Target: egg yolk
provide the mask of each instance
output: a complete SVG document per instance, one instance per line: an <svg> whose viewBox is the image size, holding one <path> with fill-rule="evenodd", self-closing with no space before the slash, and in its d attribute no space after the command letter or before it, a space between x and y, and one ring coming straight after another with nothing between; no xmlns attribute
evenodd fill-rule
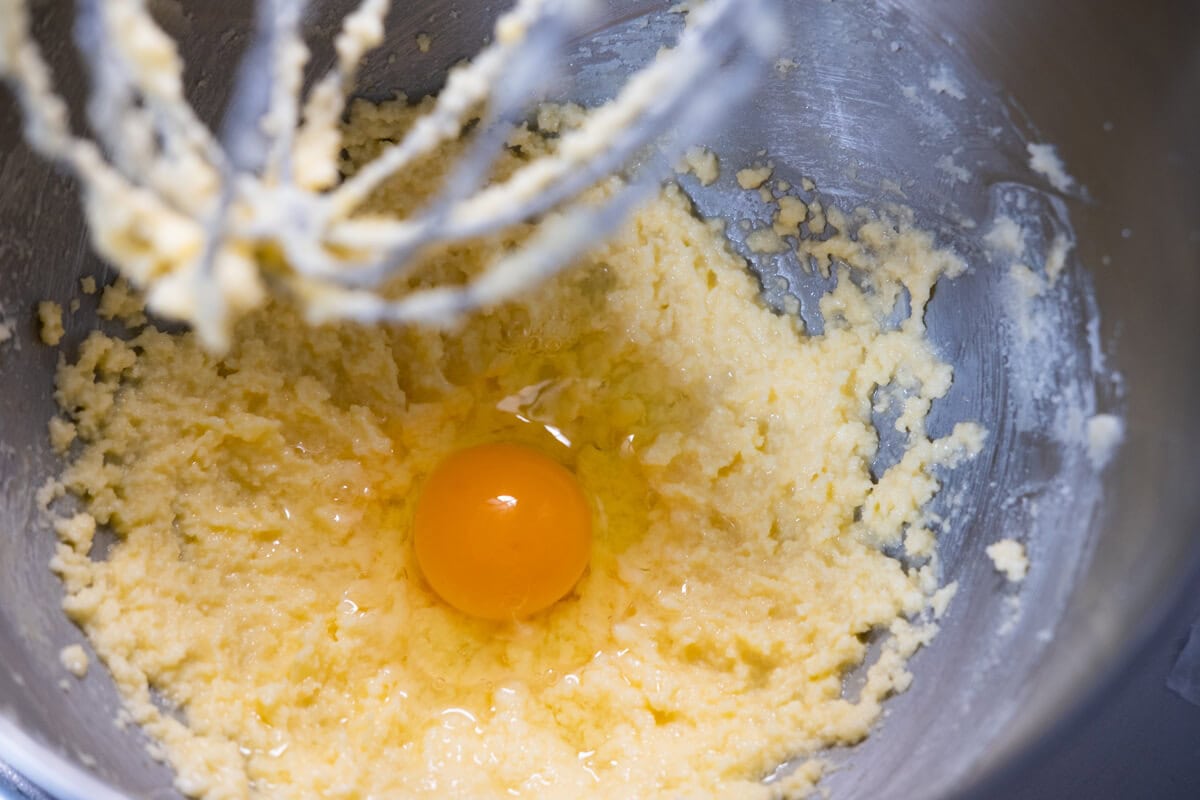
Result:
<svg viewBox="0 0 1200 800"><path fill-rule="evenodd" d="M531 615L552 605L570 591L586 569L591 549L591 514L585 495L573 474L557 462L528 447L505 443L495 443L467 448L451 455L437 466L423 486L416 507L413 533L416 558L426 581L443 600L464 613L484 619L504 620Z"/></svg>

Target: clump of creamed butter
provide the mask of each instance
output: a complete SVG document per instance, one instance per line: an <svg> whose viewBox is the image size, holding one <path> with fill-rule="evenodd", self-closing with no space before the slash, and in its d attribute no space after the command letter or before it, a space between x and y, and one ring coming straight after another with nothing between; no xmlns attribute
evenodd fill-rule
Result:
<svg viewBox="0 0 1200 800"><path fill-rule="evenodd" d="M225 358L207 353L194 336L145 327L125 341L95 332L58 374L58 398L78 437L61 480L119 540L104 560L90 558L91 536L64 536L54 563L66 586L65 607L115 678L129 711L176 770L180 790L199 797L765 797L804 793L820 775L812 759L785 781L761 784L780 763L867 736L885 696L908 685L905 659L935 631L916 620L936 587L931 568L907 569L879 549L923 531L921 509L938 488L929 468L978 447L982 432L968 424L934 447L921 426L929 401L947 390L951 374L923 340L919 317L933 281L962 267L919 232L878 220L832 217L846 229L812 251L827 267L832 257L874 275L870 295L845 276L822 304L825 333L807 336L797 321L764 308L757 284L714 226L695 217L682 193L669 189L578 265L520 300L472 317L457 331L307 325L293 309L279 303L242 319ZM422 480L449 452L486 441L515 441L540 450L573 470L592 508L594 537L589 568L573 592L541 614L512 623L475 620L441 602L420 577L411 545L412 509ZM879 439L871 423L872 391L896 381L911 392L900 423L910 432L908 454L876 481L869 470ZM345 135L350 158L366 157L406 121L403 107L358 107ZM857 700L842 697L842 677L866 655L865 634L880 628L894 633ZM476 273L505 239L447 247L434 267L450 275ZM402 206L435 185L433 168L408 174L374 199L376 212ZM913 323L885 329L877 320L903 286L913 297ZM151 688L181 709L180 720L151 702Z"/></svg>

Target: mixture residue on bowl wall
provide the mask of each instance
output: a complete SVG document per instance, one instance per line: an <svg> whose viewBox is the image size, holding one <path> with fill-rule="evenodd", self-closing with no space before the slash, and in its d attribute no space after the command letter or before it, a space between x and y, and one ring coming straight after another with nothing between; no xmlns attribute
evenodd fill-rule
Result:
<svg viewBox="0 0 1200 800"><path fill-rule="evenodd" d="M520 300L472 317L457 331L309 324L284 303L242 319L227 356L213 357L195 337L148 327L121 287L109 310L136 323L128 340L94 332L58 374L56 395L76 438L61 480L86 511L61 521L54 567L67 587L64 604L116 681L130 717L148 731L184 793L204 798L324 796L761 797L805 795L820 776L820 759L810 757L784 780L763 784L780 763L867 736L886 696L909 685L906 659L932 636L952 591L939 591L933 537L921 510L940 487L931 470L978 452L984 431L968 421L944 439L929 440L923 419L953 377L924 340L923 310L934 282L964 266L903 220L817 209L838 230L823 241L789 242L838 275L837 287L819 304L826 328L817 336L762 305L759 287L713 223L696 218L681 191L669 189L575 267ZM532 619L498 624L468 618L439 601L419 577L408 530L416 491L433 466L456 448L487 441L520 441L572 469L593 505L595 538L589 570L571 595ZM402 105L359 105L345 135L350 168L372 156L411 116ZM465 278L528 231L518 230L493 239L447 246L409 280ZM905 390L897 427L909 437L906 454L880 476L870 474L879 438L870 420L877 386ZM376 213L406 211L438 184L441 159L433 159L375 197ZM867 634L891 632L856 699L842 696L842 678L868 655ZM119 539L103 558L91 554L96 523L111 527ZM883 553L906 542L930 558L913 567ZM514 141L514 160L546 145L531 133ZM900 323L883 323L907 294L912 312Z"/></svg>

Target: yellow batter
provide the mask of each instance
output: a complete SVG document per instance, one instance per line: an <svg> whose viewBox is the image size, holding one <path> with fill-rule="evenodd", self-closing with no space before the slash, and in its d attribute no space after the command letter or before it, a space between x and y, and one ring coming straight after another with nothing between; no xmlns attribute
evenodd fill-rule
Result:
<svg viewBox="0 0 1200 800"><path fill-rule="evenodd" d="M934 633L934 624L906 621L927 609L934 586L929 569L906 571L877 546L927 538L920 510L938 488L928 469L978 449L982 431L962 424L947 441L929 442L921 424L931 399L947 391L950 374L922 340L921 310L933 281L962 267L922 234L884 221L835 219L858 235L805 246L821 258L834 254L872 276L865 293L846 277L822 303L828 331L813 337L761 305L758 286L714 225L695 218L680 191L668 190L574 268L522 299L445 332L342 326L309 327L285 304L243 318L226 358L213 358L193 337L144 328L127 342L95 332L58 375L58 400L79 436L62 479L86 504L86 513L62 522L55 566L66 584L65 610L80 624L122 690L130 716L151 734L185 792L202 798L315 797L761 798L802 795L820 775L814 758L782 782L760 783L783 761L866 736L886 695L908 686L905 658ZM422 583L409 542L409 522L420 481L441 458L463 445L495 440L528 442L573 468L594 507L595 544L589 570L572 594L540 616L507 625L473 620L447 607ZM900 422L912 433L908 455L876 484L867 471L878 442L870 421L873 388L896 380L913 390ZM402 109L359 106L346 136L351 158L366 157L403 122ZM864 634L882 627L895 633L855 702L842 698L842 675L865 658ZM450 247L431 266L443 276L474 273L503 240ZM408 206L436 180L432 167L410 174L376 199L377 211ZM895 331L875 323L905 286L917 315ZM96 521L121 537L105 560L89 556ZM176 707L173 714L152 702L151 688Z"/></svg>

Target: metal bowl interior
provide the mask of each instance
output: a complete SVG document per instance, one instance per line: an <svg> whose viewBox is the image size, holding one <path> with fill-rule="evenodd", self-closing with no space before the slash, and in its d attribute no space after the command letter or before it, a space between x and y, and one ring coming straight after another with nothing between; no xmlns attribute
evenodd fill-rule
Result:
<svg viewBox="0 0 1200 800"><path fill-rule="evenodd" d="M789 182L812 178L822 199L842 207L902 203L972 266L966 275L940 286L929 310L929 335L956 370L956 383L929 420L934 435L963 419L980 420L990 431L986 450L974 462L949 474L935 509L947 519L941 547L946 578L961 585L938 639L913 659L914 687L890 701L886 720L868 741L829 756L845 767L826 779L833 796L940 797L1000 786L1019 760L1044 751L1143 645L1175 595L1196 579L1200 501L1188 480L1196 472L1200 422L1193 410L1200 380L1200 131L1200 11L1185 2L1158 2L1131 19L1117 2L1010 0L931 4L902 0L785 3L787 43L783 59L727 129L705 141L722 157L723 177L709 188L681 179L702 213L761 220L767 210L733 183L733 170L765 156ZM176 797L168 769L150 759L139 731L113 727L118 697L102 668L64 692L58 650L83 638L59 611L60 586L47 567L54 539L36 510L34 493L57 468L46 438L58 353L39 344L31 313L40 299L70 302L82 275L112 276L89 252L71 183L34 158L19 140L19 118L6 98L0 105L0 320L15 323L15 338L0 348L0 710L0 756L56 797ZM360 86L368 97L435 92L448 66L479 49L494 11L484 4L427 0L393 16L386 57L369 62ZM593 33L579 41L561 97L597 103L683 23L661 3L613 0ZM1056 232L1073 232L1076 247L1032 341L1019 336L1004 304L1004 270L981 241L993 220L1017 214L1042 250ZM164 25L184 42L195 102L210 120L219 116L227 80L250 21L243 2L158 3ZM1108 470L1097 472L1082 441L1064 434L1064 409L1123 414L1127 440ZM751 258L773 300L795 293L807 320L819 327L813 300L826 287L790 260ZM38 2L38 26L73 101L84 86L65 40L71 3ZM1026 542L1034 566L1019 590L1006 585L984 554L985 546L1008 535ZM1027 144L1053 142L1078 185L1064 194L1030 171ZM311 17L316 65L328 64L331 23L346 2L316 3ZM94 299L86 297L68 321L67 353L97 324ZM421 54L416 33L429 32L435 46Z"/></svg>

